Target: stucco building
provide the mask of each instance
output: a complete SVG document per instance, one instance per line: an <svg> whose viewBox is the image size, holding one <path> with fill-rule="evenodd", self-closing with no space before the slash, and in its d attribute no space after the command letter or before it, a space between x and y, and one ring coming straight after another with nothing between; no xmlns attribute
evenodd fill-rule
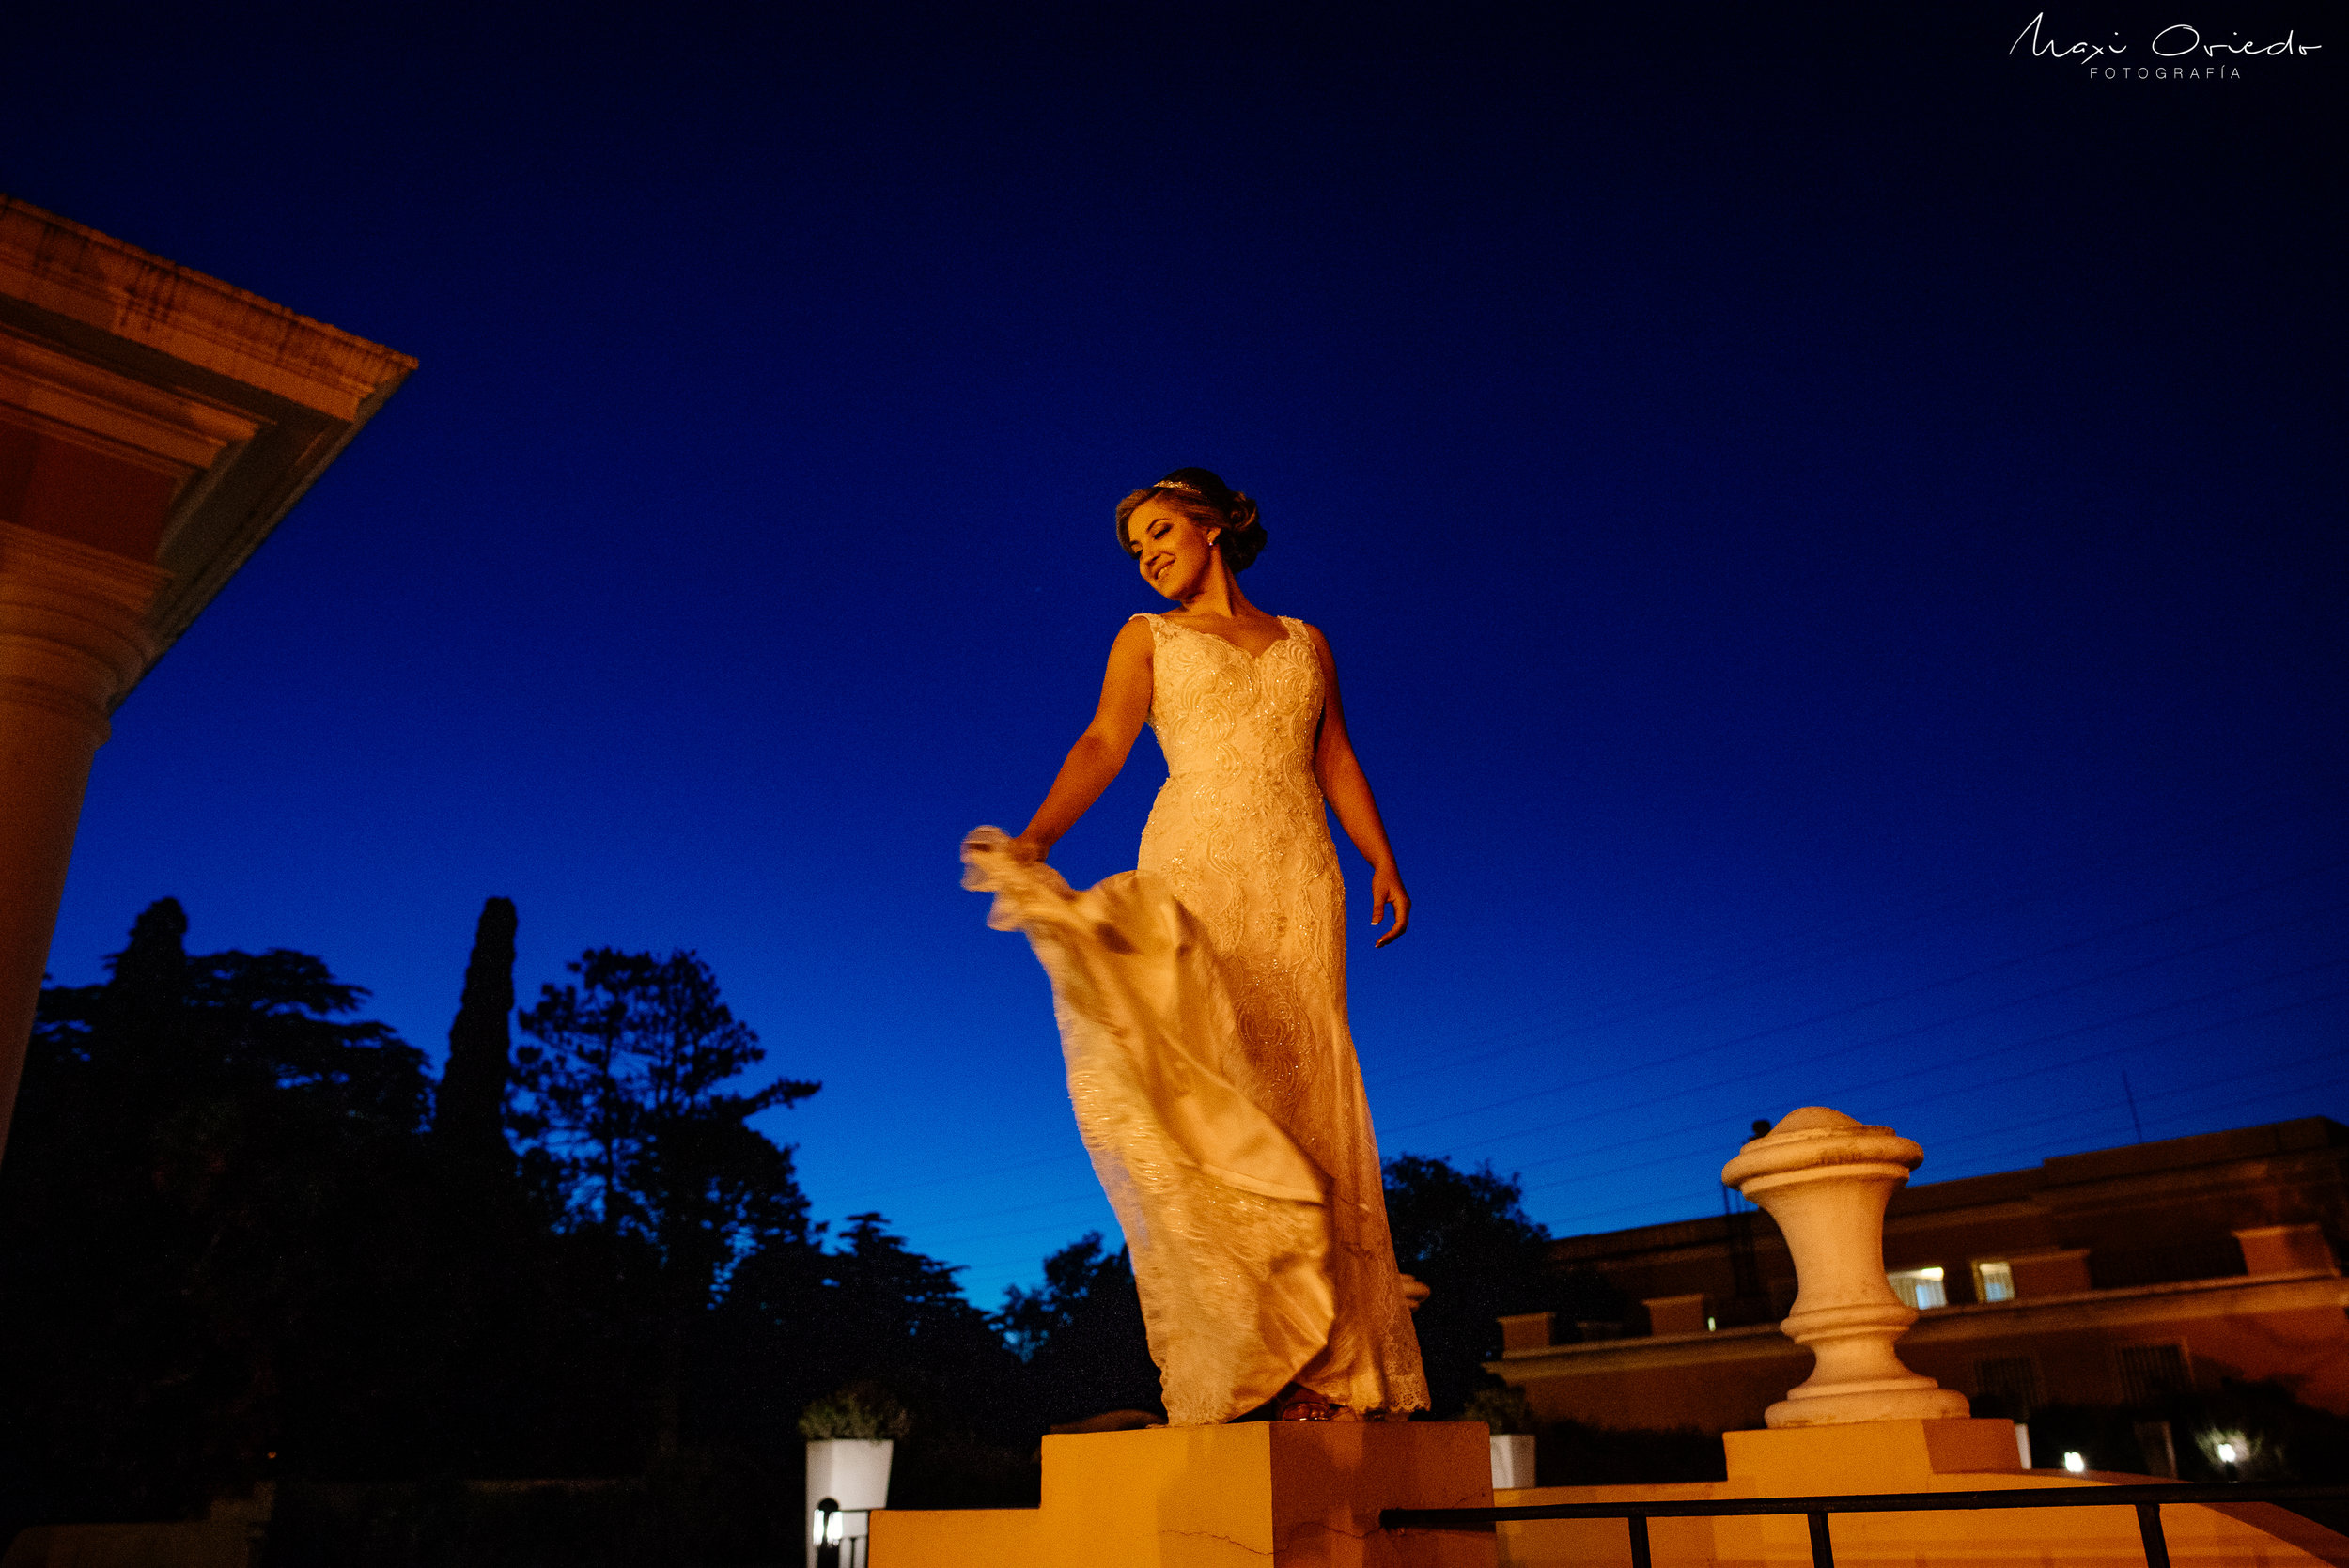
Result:
<svg viewBox="0 0 2349 1568"><path fill-rule="evenodd" d="M409 373L415 361L15 199L0 195L0 1144L4 1142L93 756L109 733L110 715Z"/></svg>
<svg viewBox="0 0 2349 1568"><path fill-rule="evenodd" d="M1893 1194L1885 1233L1885 1265L1896 1293L1922 1312L1899 1346L1907 1365L1972 1399L1976 1414L2025 1419L2046 1405L2152 1405L2170 1393L2237 1380L2282 1382L2305 1404L2349 1415L2349 1287L2339 1264L2349 1237L2349 1127L2326 1118L2306 1119L2050 1158L2030 1169L1912 1186ZM1505 1355L1490 1366L1546 1417L1616 1428L1758 1428L1766 1407L1808 1375L1811 1358L1778 1330L1797 1293L1794 1265L1772 1220L1751 1211L1558 1240L1552 1257L1560 1271L1586 1271L1633 1303L1626 1324L1573 1324L1549 1312L1503 1318Z"/></svg>

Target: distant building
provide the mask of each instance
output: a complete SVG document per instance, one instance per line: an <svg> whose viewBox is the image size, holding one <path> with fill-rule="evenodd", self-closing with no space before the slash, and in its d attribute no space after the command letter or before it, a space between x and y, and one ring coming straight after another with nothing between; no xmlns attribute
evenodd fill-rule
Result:
<svg viewBox="0 0 2349 1568"><path fill-rule="evenodd" d="M1969 1396L1977 1414L2026 1419L2045 1405L2138 1405L2229 1379L2280 1381L2305 1404L2349 1415L2349 1284L2339 1265L2349 1235L2349 1127L2326 1118L2308 1119L2046 1159L2035 1168L1908 1187L1891 1198L1884 1255L1893 1290L1921 1311L1899 1349L1909 1367ZM1575 1323L1548 1312L1502 1318L1505 1352L1489 1369L1523 1390L1541 1416L1616 1428L1759 1428L1765 1408L1809 1374L1811 1358L1777 1329L1796 1296L1795 1268L1773 1221L1750 1211L1556 1241L1554 1265L1638 1303L1627 1324Z"/></svg>

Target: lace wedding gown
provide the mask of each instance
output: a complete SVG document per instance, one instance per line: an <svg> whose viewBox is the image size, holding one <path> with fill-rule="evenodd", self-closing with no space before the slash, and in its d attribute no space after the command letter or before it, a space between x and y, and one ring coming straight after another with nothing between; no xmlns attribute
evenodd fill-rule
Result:
<svg viewBox="0 0 2349 1568"><path fill-rule="evenodd" d="M1154 687L1151 719L1171 770L1142 837L1137 870L1075 892L1048 865L1014 861L999 830L980 828L965 845L966 886L997 893L988 923L1028 935L1050 979L1079 1129L1129 1243L1150 1343L1173 1425L1221 1422L1267 1402L1292 1380L1356 1410L1425 1408L1426 1387L1392 1249L1377 1145L1349 1033L1345 1001L1344 889L1313 761L1325 691L1320 665L1302 622L1282 616L1287 636L1256 657L1221 638L1151 614Z"/></svg>

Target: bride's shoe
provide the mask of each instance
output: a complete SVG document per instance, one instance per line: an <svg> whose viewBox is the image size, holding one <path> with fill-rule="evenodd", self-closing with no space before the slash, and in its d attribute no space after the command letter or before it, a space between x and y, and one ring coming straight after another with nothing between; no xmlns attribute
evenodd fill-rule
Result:
<svg viewBox="0 0 2349 1568"><path fill-rule="evenodd" d="M1272 1419L1279 1421L1360 1421L1360 1415L1304 1387L1292 1384L1279 1398Z"/></svg>

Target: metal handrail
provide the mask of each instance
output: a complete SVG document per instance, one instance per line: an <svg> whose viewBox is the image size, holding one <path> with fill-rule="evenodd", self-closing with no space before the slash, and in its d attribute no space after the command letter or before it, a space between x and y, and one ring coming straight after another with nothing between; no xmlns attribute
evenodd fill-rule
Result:
<svg viewBox="0 0 2349 1568"><path fill-rule="evenodd" d="M2295 1483L2169 1483L2156 1485L2079 1486L1935 1493L1853 1494L1801 1497L1524 1505L1446 1509L1387 1509L1380 1515L1381 1529L1489 1529L1501 1523L1573 1519L1625 1518L1629 1531L1633 1568L1652 1568L1647 1526L1650 1518L1804 1514L1808 1519L1813 1568L1834 1568L1828 1517L1835 1513L1908 1513L2068 1507L2132 1507L2137 1514L2148 1568L2170 1568L2159 1511L2162 1504L2349 1500L2349 1485Z"/></svg>

